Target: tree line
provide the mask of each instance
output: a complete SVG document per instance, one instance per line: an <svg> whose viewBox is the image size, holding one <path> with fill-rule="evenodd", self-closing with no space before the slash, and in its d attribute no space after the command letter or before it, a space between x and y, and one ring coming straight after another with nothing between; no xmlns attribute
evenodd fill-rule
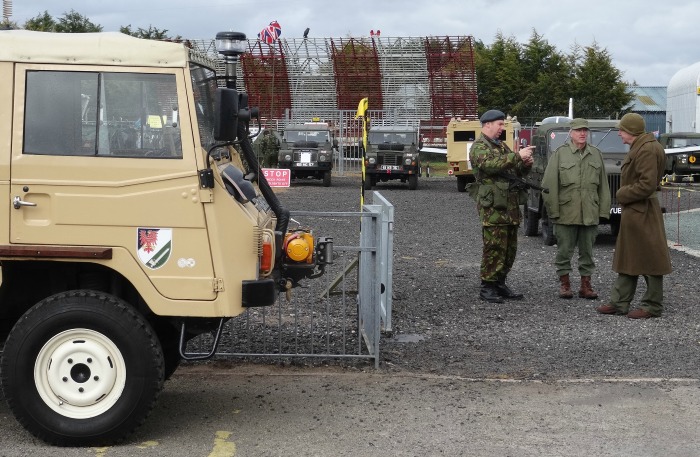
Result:
<svg viewBox="0 0 700 457"><path fill-rule="evenodd" d="M569 97L574 99L574 112L577 117L594 118L620 118L624 113L624 109L633 100L633 95L620 70L616 68L607 49L600 47L595 41L589 46L573 45L568 53L561 52L533 29L529 42L522 44L498 31L492 44L488 45L479 40L474 43L474 66L476 71L479 114L494 107L512 116L517 116L521 123L531 125L545 117L568 114ZM72 9L56 19L46 11L26 21L22 28L29 30L70 33L100 32L104 28ZM168 36L168 30L150 26L146 29L139 27L134 31L130 24L119 28L121 32L138 38L181 41L181 36ZM20 28L14 23L8 23L5 27Z"/></svg>

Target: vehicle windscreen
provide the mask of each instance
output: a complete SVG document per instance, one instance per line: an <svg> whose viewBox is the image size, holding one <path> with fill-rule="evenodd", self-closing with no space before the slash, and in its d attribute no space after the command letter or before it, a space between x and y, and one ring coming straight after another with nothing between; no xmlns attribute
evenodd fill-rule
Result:
<svg viewBox="0 0 700 457"><path fill-rule="evenodd" d="M391 143L409 145L415 143L415 137L413 132L370 132L369 137L369 142L373 144Z"/></svg>
<svg viewBox="0 0 700 457"><path fill-rule="evenodd" d="M700 138L671 138L667 147L670 148L680 148L694 146L700 146Z"/></svg>
<svg viewBox="0 0 700 457"><path fill-rule="evenodd" d="M619 153L623 152L625 153L629 151L629 145L624 144L621 137L618 134L619 130L615 128L609 128L605 129L594 129L590 130L589 143L596 147L603 153L610 152Z"/></svg>
<svg viewBox="0 0 700 457"><path fill-rule="evenodd" d="M330 141L329 131L325 130L286 130L284 133L284 138L286 142L293 143L299 141L315 141L320 143Z"/></svg>

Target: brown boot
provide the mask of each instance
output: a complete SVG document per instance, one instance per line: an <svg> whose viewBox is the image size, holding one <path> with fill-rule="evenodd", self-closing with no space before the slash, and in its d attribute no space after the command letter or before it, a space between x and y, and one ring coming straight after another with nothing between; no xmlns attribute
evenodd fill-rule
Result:
<svg viewBox="0 0 700 457"><path fill-rule="evenodd" d="M570 283L569 274L566 274L559 277L560 281L559 298L569 299L573 297L573 294L570 287Z"/></svg>
<svg viewBox="0 0 700 457"><path fill-rule="evenodd" d="M579 297L589 299L597 299L598 297L597 293L593 290L590 282L591 276L581 276L581 283L579 293Z"/></svg>

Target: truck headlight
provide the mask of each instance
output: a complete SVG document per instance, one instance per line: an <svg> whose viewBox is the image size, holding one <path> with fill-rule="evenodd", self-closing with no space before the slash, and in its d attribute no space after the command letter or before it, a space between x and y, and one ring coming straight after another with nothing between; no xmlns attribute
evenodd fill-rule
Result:
<svg viewBox="0 0 700 457"><path fill-rule="evenodd" d="M290 161L292 160L292 156L289 154L285 154L284 157L284 161Z"/></svg>
<svg viewBox="0 0 700 457"><path fill-rule="evenodd" d="M374 157L369 157L368 159L368 163L371 164L375 164L376 162L376 158Z"/></svg>
<svg viewBox="0 0 700 457"><path fill-rule="evenodd" d="M406 157L405 160L405 165L410 165L412 164L412 160L414 160L410 157Z"/></svg>
<svg viewBox="0 0 700 457"><path fill-rule="evenodd" d="M320 162L324 162L328 160L326 155L325 154L321 154L320 156L319 154L319 160Z"/></svg>

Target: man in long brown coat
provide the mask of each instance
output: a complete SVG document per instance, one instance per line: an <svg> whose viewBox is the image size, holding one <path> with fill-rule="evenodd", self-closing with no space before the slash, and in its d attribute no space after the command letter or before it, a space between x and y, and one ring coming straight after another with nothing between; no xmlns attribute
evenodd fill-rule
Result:
<svg viewBox="0 0 700 457"><path fill-rule="evenodd" d="M616 194L618 202L622 205L622 214L613 261L613 270L619 274L612 289L610 301L596 309L600 314L626 314L628 318L641 319L661 316L663 309L663 276L672 272L662 213L656 193L659 189L659 184L664 174L665 154L660 144L651 133L645 133L645 124L643 118L634 112L623 116L619 123L619 135L625 144L630 144L630 149L621 166L621 180L620 187ZM641 274L645 278L647 287L639 308L628 313L631 301L635 294L638 278Z"/></svg>

